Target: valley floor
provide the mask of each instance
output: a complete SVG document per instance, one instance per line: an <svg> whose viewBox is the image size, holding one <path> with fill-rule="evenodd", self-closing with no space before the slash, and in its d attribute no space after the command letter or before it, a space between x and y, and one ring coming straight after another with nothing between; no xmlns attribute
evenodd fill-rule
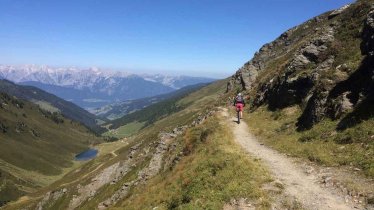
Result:
<svg viewBox="0 0 374 210"><path fill-rule="evenodd" d="M276 180L277 184L282 186L284 195L292 200L298 208L315 209L370 209L370 207L362 205L366 199L358 196L348 196L349 189L339 191L332 186L331 182L336 179L335 175L339 174L329 168L316 165L312 166L304 161L291 158L272 149L257 140L255 136L251 134L246 123L237 124L235 118L230 115L227 109L222 109L221 114L226 120L226 122L232 130L234 135L235 141L254 158L260 159L263 164L268 168L272 175ZM277 206L276 202L283 202L284 197L278 196L280 201L275 201L274 205ZM367 181L365 184L370 188L374 184ZM334 172L334 176L330 173Z"/></svg>

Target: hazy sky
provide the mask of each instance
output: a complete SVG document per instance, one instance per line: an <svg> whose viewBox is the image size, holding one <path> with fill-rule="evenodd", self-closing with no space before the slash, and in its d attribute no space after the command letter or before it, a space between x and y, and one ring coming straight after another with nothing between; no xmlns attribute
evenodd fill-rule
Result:
<svg viewBox="0 0 374 210"><path fill-rule="evenodd" d="M222 77L230 75L250 59L257 50L264 44L274 39L286 30L326 11L338 8L353 1L349 0L169 0L37 0L0 0L0 64L44 64L56 66L66 66L97 67L146 73L167 73L216 77Z"/></svg>

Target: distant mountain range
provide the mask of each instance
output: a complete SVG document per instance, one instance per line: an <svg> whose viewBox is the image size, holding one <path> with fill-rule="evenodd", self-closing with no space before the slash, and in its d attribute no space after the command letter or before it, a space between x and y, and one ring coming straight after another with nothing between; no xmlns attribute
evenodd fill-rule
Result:
<svg viewBox="0 0 374 210"><path fill-rule="evenodd" d="M82 69L74 68L57 68L46 66L27 65L21 66L0 65L0 77L20 84L34 86L67 100L87 109L101 107L112 103L143 98L168 93L186 86L201 83L208 83L214 81L214 79L209 78L182 76L170 76L158 74L154 75L139 75L122 72L104 71L97 68Z"/></svg>

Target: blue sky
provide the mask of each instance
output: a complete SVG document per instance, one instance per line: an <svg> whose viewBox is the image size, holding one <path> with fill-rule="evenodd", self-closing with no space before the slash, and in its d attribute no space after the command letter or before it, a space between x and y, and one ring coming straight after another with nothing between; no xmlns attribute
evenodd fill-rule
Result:
<svg viewBox="0 0 374 210"><path fill-rule="evenodd" d="M247 61L251 58L256 51L264 44L273 40L286 30L326 11L338 8L353 1L349 0L166 0L68 0L61 1L44 0L0 0L0 64L45 64L55 66L70 66L87 67L96 66L101 68L146 73L164 73L214 77L221 78L232 74Z"/></svg>

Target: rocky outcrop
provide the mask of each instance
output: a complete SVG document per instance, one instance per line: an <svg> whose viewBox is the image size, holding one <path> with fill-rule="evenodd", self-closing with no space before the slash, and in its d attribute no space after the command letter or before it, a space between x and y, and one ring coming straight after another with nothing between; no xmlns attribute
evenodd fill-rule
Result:
<svg viewBox="0 0 374 210"><path fill-rule="evenodd" d="M318 122L323 119L324 116L326 112L326 108L327 98L329 93L329 89L328 87L324 87L322 86L315 90L313 94L308 101L307 105L303 113L299 119L297 125L300 131L301 130L306 128L310 128L313 124Z"/></svg>
<svg viewBox="0 0 374 210"><path fill-rule="evenodd" d="M159 133L159 140L156 144L152 157L147 167L143 168L138 174L138 177L134 180L126 183L122 185L120 189L115 192L112 196L103 202L99 204L98 209L105 209L115 204L120 200L127 196L129 191L132 187L137 185L146 183L146 181L158 174L162 167L164 155L168 150L173 149L172 144L176 137L184 132L187 128L187 126L181 126L183 127L178 127L174 129L171 133L163 132Z"/></svg>
<svg viewBox="0 0 374 210"><path fill-rule="evenodd" d="M264 70L267 66L268 62L275 58L281 54L281 52L288 52L290 44L297 41L290 38L292 34L297 28L293 28L284 33L273 42L266 44L260 48L260 50L254 55L253 59L248 62L242 67L232 76L227 85L227 91L233 90L235 86L241 86L242 89L247 90L251 88L252 84L256 79L260 71Z"/></svg>
<svg viewBox="0 0 374 210"><path fill-rule="evenodd" d="M353 118L360 118L360 116L353 117L355 111L359 109L361 104L370 99L373 91L373 63L372 58L374 54L374 10L372 9L368 14L364 24L364 28L362 34L361 50L362 54L367 56L362 62L359 68L349 76L347 72L347 68L345 64L337 66L335 70L335 80L330 80L330 84L321 82L324 84L328 84L315 91L313 95L309 100L307 105L303 113L298 122L299 129L309 128L326 116L333 119L338 119L347 113L351 113L351 120L342 120L339 127L345 127L349 124L359 123L357 122L352 122ZM365 117L370 117L370 109L369 107L365 112L367 116Z"/></svg>
<svg viewBox="0 0 374 210"><path fill-rule="evenodd" d="M115 184L125 176L131 170L133 165L135 161L133 157L135 153L140 152L138 150L140 143L130 148L130 151L128 155L128 159L122 162L118 162L106 168L92 179L89 184L81 186L80 184L77 186L78 194L74 195L69 205L69 209L75 209L81 205L85 201L95 196L98 190L102 187L107 184Z"/></svg>
<svg viewBox="0 0 374 210"><path fill-rule="evenodd" d="M65 188L59 190L53 191L46 193L42 200L38 203L36 208L37 210L41 210L51 208L54 203L55 202L67 193L69 191Z"/></svg>
<svg viewBox="0 0 374 210"><path fill-rule="evenodd" d="M348 8L349 8L350 5L346 5L342 7L336 10L335 10L329 14L328 18L331 19L339 15L343 12Z"/></svg>
<svg viewBox="0 0 374 210"><path fill-rule="evenodd" d="M324 54L329 48L329 44L334 40L334 29L331 27L327 27L320 30L320 34L316 37L303 45L295 52L293 57L285 67L283 74L277 75L274 78L267 82L262 83L259 87L254 100L254 105L259 106L265 103L268 103L270 109L278 109L293 105L302 103L316 84L320 78L320 74L330 69L334 61L334 56L325 57Z"/></svg>
<svg viewBox="0 0 374 210"><path fill-rule="evenodd" d="M370 12L368 14L366 20L364 24L364 28L362 34L362 38L363 40L361 44L361 50L364 55L373 56L374 56L374 9L372 8Z"/></svg>
<svg viewBox="0 0 374 210"><path fill-rule="evenodd" d="M194 127L203 123L208 117L212 116L215 111L211 110L213 111L208 111L207 113L203 114L199 113L196 119L197 120L192 121L191 125L189 126Z"/></svg>
<svg viewBox="0 0 374 210"><path fill-rule="evenodd" d="M266 104L270 110L282 109L289 106L298 105L304 109L297 123L299 130L308 129L326 117L336 120L340 120L339 127L345 127L353 125L353 120L357 123L374 115L373 107L374 99L373 93L374 43L374 9L370 9L369 1L360 1L314 18L288 31L271 43L264 45L251 61L247 63L232 76L227 86L227 91L231 91L238 87L254 94L253 99L253 109ZM352 47L352 60L346 51L346 40ZM363 26L361 38L361 46L353 45L360 42L358 30ZM359 48L364 56L359 57ZM357 24L361 21L362 25Z"/></svg>

